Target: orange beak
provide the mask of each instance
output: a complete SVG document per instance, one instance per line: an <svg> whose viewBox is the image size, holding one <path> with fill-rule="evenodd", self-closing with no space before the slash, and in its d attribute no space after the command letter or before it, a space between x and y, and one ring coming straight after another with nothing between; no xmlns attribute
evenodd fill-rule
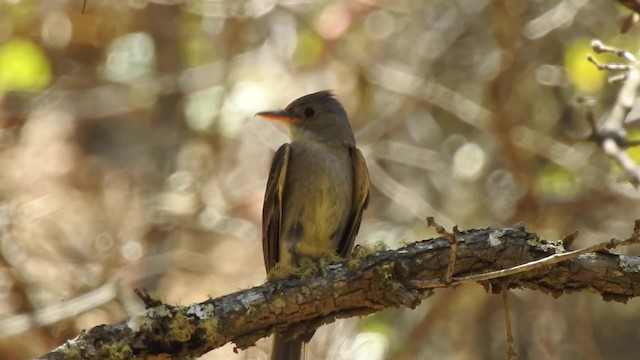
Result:
<svg viewBox="0 0 640 360"><path fill-rule="evenodd" d="M270 111L260 112L255 115L261 116L270 120L274 120L292 124L299 123L303 120L299 118L289 115L286 111L282 110L275 111Z"/></svg>

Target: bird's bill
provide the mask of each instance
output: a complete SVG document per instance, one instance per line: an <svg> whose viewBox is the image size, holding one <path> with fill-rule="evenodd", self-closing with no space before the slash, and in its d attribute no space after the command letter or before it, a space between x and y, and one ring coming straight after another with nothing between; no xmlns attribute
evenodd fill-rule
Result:
<svg viewBox="0 0 640 360"><path fill-rule="evenodd" d="M255 115L257 115L265 118L271 120L281 121L287 123L298 123L302 121L300 118L292 116L283 110L278 110L274 111L270 111L260 112Z"/></svg>

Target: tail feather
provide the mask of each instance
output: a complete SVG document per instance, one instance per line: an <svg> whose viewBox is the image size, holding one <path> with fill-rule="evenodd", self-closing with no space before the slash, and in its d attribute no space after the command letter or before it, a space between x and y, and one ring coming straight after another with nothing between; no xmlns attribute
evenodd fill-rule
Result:
<svg viewBox="0 0 640 360"><path fill-rule="evenodd" d="M295 339L288 339L279 334L275 333L274 340L271 357L271 360L300 360L301 358L302 345L303 343L301 339L293 338Z"/></svg>

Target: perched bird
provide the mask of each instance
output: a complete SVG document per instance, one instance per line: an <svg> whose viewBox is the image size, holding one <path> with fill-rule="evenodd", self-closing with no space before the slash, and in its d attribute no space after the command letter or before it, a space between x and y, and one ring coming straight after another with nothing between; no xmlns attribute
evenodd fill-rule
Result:
<svg viewBox="0 0 640 360"><path fill-rule="evenodd" d="M291 142L280 147L274 156L267 184L263 209L263 252L267 274L277 263L294 267L317 262L324 256L331 254L345 256L352 250L355 237L360 226L363 210L367 207L369 196L369 178L365 161L361 153L356 147L354 136L345 110L330 91L322 91L301 97L290 104L283 110L261 112L256 114L268 119L282 121L288 125ZM271 360L299 360L303 342L307 342L314 336L312 332L293 338L288 338L282 334L275 334Z"/></svg>

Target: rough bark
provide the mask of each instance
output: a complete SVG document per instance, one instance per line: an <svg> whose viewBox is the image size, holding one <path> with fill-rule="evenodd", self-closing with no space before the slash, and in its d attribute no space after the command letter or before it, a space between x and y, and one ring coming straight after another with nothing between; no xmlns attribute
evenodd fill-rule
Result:
<svg viewBox="0 0 640 360"><path fill-rule="evenodd" d="M70 359L109 358L136 359L151 355L168 354L175 357L198 356L230 342L242 349L253 345L257 340L274 332L299 333L314 329L335 319L370 314L392 306L413 308L430 295L434 288L452 286L463 276L509 268L564 252L562 241L543 241L520 225L508 228L475 229L459 234L453 282L448 284L443 280L449 261L450 242L443 237L413 243L397 250L386 250L367 255L365 249L356 249L352 258L328 266L312 275L268 282L256 287L188 306L176 306L150 301L148 310L134 318L117 324L99 326L83 332L77 337L42 357L42 359ZM486 288L498 291L504 286L511 288L529 288L558 296L566 292L589 291L600 293L605 300L625 301L640 294L640 258L618 255L604 251L580 255L558 263L482 282Z"/></svg>

